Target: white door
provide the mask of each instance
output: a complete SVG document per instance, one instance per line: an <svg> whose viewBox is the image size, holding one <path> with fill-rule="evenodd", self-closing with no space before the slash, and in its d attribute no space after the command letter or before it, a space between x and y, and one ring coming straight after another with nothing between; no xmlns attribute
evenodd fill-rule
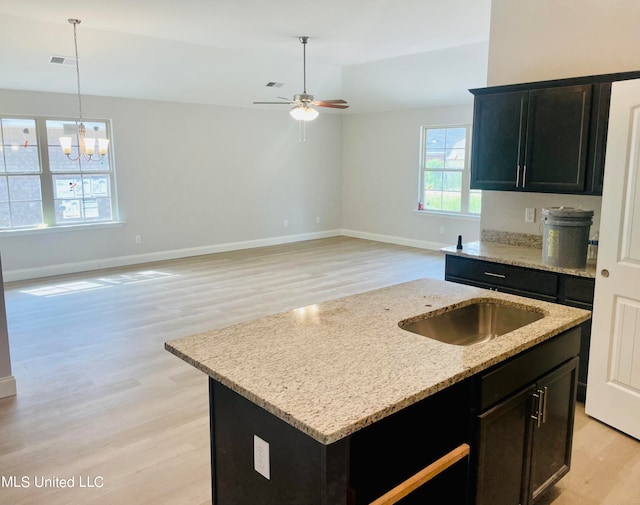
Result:
<svg viewBox="0 0 640 505"><path fill-rule="evenodd" d="M640 143L640 80L617 82L613 84L606 156L596 280L586 403L586 413L640 440Z"/></svg>

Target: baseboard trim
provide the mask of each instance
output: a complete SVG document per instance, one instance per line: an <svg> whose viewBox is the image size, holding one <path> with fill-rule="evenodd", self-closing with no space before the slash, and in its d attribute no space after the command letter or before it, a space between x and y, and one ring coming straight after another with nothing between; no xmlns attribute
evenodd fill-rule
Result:
<svg viewBox="0 0 640 505"><path fill-rule="evenodd" d="M48 266L24 269L8 270L3 273L5 282L9 282L37 278L74 273L153 262L239 250L291 243L309 240L332 237L341 235L341 229L292 235L288 235L261 239L210 245L198 247L172 250L86 261L52 265Z"/></svg>
<svg viewBox="0 0 640 505"><path fill-rule="evenodd" d="M17 394L16 379L12 376L8 376L6 377L0 377L0 398L11 397L9 396L14 396Z"/></svg>
<svg viewBox="0 0 640 505"><path fill-rule="evenodd" d="M347 229L342 229L342 235L369 240L417 248L433 250L438 250L451 244L419 240L373 233Z"/></svg>

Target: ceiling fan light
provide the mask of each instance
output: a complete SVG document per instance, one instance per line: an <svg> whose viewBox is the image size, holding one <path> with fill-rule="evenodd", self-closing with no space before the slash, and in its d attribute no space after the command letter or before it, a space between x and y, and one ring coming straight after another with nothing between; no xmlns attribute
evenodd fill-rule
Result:
<svg viewBox="0 0 640 505"><path fill-rule="evenodd" d="M291 109L290 114L294 119L304 121L311 121L317 118L319 115L318 111L309 106L305 106L301 105Z"/></svg>

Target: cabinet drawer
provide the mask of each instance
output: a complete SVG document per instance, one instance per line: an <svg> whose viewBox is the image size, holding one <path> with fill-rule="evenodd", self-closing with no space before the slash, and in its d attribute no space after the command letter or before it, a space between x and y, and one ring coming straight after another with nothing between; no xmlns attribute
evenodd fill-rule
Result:
<svg viewBox="0 0 640 505"><path fill-rule="evenodd" d="M595 279L575 277L566 277L565 296L565 300L582 302L589 305L593 305L595 283Z"/></svg>
<svg viewBox="0 0 640 505"><path fill-rule="evenodd" d="M542 343L504 363L479 374L475 377L474 394L474 404L476 408L482 410L505 398L509 395L536 380L548 371L579 354L580 346L581 327L578 326Z"/></svg>
<svg viewBox="0 0 640 505"><path fill-rule="evenodd" d="M556 296L558 291L558 275L551 272L546 272L514 266L462 257L446 255L446 275L490 284L497 287L505 287L523 291L535 292L546 295Z"/></svg>

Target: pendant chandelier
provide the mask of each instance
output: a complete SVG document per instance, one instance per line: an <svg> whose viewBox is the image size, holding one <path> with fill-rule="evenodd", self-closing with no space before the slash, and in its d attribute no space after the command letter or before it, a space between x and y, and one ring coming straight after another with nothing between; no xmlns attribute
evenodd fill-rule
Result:
<svg viewBox="0 0 640 505"><path fill-rule="evenodd" d="M59 137L59 141L63 152L71 161L76 161L82 158L88 161L100 159L107 154L109 139L105 138L86 137L86 128L83 122L82 103L80 81L79 62L77 38L77 26L82 21L78 19L68 19L68 22L73 25L75 54L76 75L78 100L79 118L76 122L77 128L78 152L76 157L71 157L72 149L72 142L73 138L70 136Z"/></svg>

